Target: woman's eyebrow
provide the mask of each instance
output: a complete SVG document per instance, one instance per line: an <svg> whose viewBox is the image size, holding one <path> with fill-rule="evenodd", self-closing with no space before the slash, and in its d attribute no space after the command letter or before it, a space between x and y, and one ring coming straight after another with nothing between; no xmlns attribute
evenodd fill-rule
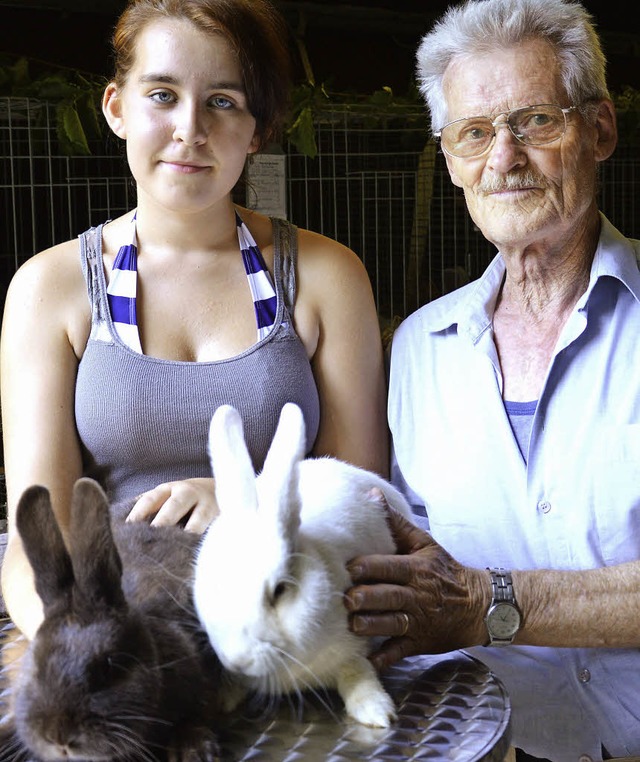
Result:
<svg viewBox="0 0 640 762"><path fill-rule="evenodd" d="M178 85L180 84L180 80L172 75L152 72L140 76L139 81L141 83L159 82L165 84ZM244 89L242 85L237 82L215 81L208 84L208 89L217 89L234 90L244 94Z"/></svg>

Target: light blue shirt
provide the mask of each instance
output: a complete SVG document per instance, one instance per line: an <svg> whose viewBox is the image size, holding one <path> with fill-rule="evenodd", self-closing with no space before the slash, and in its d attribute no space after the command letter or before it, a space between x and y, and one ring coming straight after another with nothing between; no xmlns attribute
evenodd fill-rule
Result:
<svg viewBox="0 0 640 762"><path fill-rule="evenodd" d="M396 480L408 484L411 502L425 505L431 534L461 563L479 568L498 566L514 569L588 569L640 559L640 241L627 240L602 216L602 228L588 287L562 329L533 419L526 463L520 451L503 404L501 371L493 339L492 316L506 267L499 253L480 279L419 309L398 327L392 345L388 412L397 467ZM513 647L470 649L503 680L512 700L514 745L555 762L577 762L581 754L600 759L602 743L613 756L640 755L640 649L563 649Z"/></svg>

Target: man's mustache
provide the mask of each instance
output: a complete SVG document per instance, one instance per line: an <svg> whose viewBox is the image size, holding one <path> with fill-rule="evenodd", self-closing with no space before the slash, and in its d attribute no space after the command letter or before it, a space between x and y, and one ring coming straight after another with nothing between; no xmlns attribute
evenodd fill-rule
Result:
<svg viewBox="0 0 640 762"><path fill-rule="evenodd" d="M520 190L533 187L539 188L544 186L544 180L536 173L529 171L522 173L512 173L505 175L493 175L483 178L477 190L482 193L492 193L496 192Z"/></svg>

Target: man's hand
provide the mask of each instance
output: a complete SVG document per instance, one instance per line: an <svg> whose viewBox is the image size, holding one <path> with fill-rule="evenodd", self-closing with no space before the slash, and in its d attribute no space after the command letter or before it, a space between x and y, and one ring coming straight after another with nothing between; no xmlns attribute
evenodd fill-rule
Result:
<svg viewBox="0 0 640 762"><path fill-rule="evenodd" d="M423 653L439 653L486 643L487 638L483 618L491 599L490 579L486 571L464 567L456 561L424 531L412 524L395 511L389 509L389 523L397 545L397 555L376 555L360 556L352 560L347 567L354 584L345 594L345 604L350 614L350 628L356 634L368 636L384 636L390 638L370 658L377 668L382 669L407 656Z"/></svg>

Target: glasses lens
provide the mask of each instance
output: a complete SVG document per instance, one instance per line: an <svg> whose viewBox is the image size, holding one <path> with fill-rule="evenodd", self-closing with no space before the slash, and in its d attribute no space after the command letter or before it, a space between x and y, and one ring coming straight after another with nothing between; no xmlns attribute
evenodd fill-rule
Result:
<svg viewBox="0 0 640 762"><path fill-rule="evenodd" d="M440 137L443 148L451 155L461 158L470 157L481 154L489 145L493 139L494 129L491 120L485 117L473 117L471 118L457 120L448 124L442 128Z"/></svg>
<svg viewBox="0 0 640 762"><path fill-rule="evenodd" d="M527 145L542 145L553 142L563 136L566 124L565 115L559 106L551 105L539 105L515 110L508 116L508 123L512 131L517 138Z"/></svg>

